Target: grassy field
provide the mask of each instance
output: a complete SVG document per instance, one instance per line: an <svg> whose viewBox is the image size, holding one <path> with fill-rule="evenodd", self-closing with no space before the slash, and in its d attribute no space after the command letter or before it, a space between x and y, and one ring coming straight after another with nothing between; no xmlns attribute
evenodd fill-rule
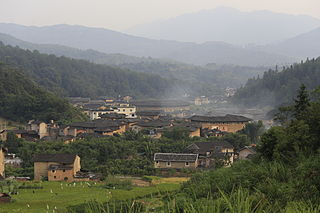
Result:
<svg viewBox="0 0 320 213"><path fill-rule="evenodd" d="M17 195L12 195L13 202L5 204L0 204L0 213L13 213L17 212L22 213L36 213L53 212L58 213L65 212L67 206L83 203L83 202L95 200L101 202L105 202L111 200L121 200L132 199L161 191L162 192L175 190L179 188L183 179L179 180L168 181L166 177L166 181L162 183L160 182L147 187L134 187L130 190L110 189L102 188L103 183L96 183L90 182L90 186L84 182L82 183L70 184L63 182L42 182L43 189L19 189Z"/></svg>

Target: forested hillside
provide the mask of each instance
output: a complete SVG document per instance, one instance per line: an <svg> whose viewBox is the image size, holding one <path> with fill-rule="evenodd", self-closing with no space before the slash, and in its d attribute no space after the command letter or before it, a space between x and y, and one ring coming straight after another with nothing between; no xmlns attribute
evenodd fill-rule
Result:
<svg viewBox="0 0 320 213"><path fill-rule="evenodd" d="M27 75L40 85L57 94L65 96L73 96L92 97L104 95L115 97L119 95L128 95L136 97L156 97L162 95L177 85L174 80L166 80L156 75L139 73L134 72L104 65L98 65L82 60L77 60L64 57L59 57L52 55L41 54L37 51L24 50L17 47L6 46L0 43L0 60L10 66L19 68Z"/></svg>
<svg viewBox="0 0 320 213"><path fill-rule="evenodd" d="M37 84L22 74L20 70L17 70L0 63L0 116L9 120L24 122L31 119L41 120L46 121L53 120L61 122L66 122L74 120L82 119L81 113L74 108L65 100L56 96L52 93L48 92L36 85Z"/></svg>
<svg viewBox="0 0 320 213"><path fill-rule="evenodd" d="M23 49L37 50L41 53L52 54L59 56L64 56L77 59L83 59L94 63L115 66L125 69L129 69L133 71L156 74L169 79L178 79L183 81L187 81L189 85L192 84L197 87L201 87L208 88L199 91L209 91L207 94L200 92L200 95L205 95L210 96L213 87L215 89L229 87L239 87L245 83L247 79L262 73L267 69L263 67L249 67L243 66L223 65L211 64L204 66L199 66L178 62L171 60L160 59L148 57L138 57L119 54L108 54L93 50L83 50L59 45L49 44L37 44L20 40L9 35L0 33L0 41L7 45L18 46Z"/></svg>
<svg viewBox="0 0 320 213"><path fill-rule="evenodd" d="M281 71L275 70L270 70L264 73L261 78L257 78L249 79L245 86L239 89L235 95L232 100L235 103L240 104L246 106L275 106L280 105L284 103L291 103L296 92L301 84L305 84L308 89L313 89L320 85L320 56L319 58L305 61L299 64L295 64L287 68L285 68Z"/></svg>

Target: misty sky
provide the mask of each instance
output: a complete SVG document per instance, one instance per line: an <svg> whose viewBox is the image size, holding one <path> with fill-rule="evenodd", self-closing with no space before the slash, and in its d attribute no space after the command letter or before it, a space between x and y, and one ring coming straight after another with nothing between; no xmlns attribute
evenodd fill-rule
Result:
<svg viewBox="0 0 320 213"><path fill-rule="evenodd" d="M212 9L221 6L226 6L236 8L243 11L264 10L293 14L301 14L310 15L314 17L320 18L320 0L0 0L0 22L23 24L24 25L35 25L39 26L43 25L64 24L76 24L89 26L102 27L121 31L136 25L177 16L182 14L195 12L206 9Z"/></svg>

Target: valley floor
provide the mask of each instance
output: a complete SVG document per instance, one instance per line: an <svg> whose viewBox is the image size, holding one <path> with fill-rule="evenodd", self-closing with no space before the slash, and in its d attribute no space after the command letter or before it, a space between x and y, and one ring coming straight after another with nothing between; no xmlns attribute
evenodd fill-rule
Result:
<svg viewBox="0 0 320 213"><path fill-rule="evenodd" d="M40 189L19 189L17 195L12 195L12 202L3 204L0 205L0 212L5 213L33 213L54 212L58 213L62 212L66 212L68 206L75 205L90 201L106 202L109 201L116 201L139 198L152 194L155 194L159 192L167 192L179 189L180 187L180 183L187 180L186 178L153 178L156 180L149 186L134 186L131 190L115 189L107 189L102 187L105 183L85 182L70 183L62 182L43 182L38 184L44 188ZM34 182L26 182L26 185L32 185ZM150 199L146 198L146 202L150 202Z"/></svg>

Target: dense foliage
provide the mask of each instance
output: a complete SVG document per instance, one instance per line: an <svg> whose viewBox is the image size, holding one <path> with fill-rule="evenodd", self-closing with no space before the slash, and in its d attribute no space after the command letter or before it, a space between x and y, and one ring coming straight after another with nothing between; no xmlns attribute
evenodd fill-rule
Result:
<svg viewBox="0 0 320 213"><path fill-rule="evenodd" d="M6 46L0 43L0 60L10 66L19 68L41 86L57 94L65 96L71 96L94 97L103 95L117 97L120 95L129 95L135 97L160 97L167 91L174 89L175 81L168 80L164 79L157 75L137 73L130 71L112 67L105 65L98 65L82 60L77 60L64 57L58 57L51 55L41 54L37 51L24 50L17 47Z"/></svg>
<svg viewBox="0 0 320 213"><path fill-rule="evenodd" d="M34 82L28 78L18 70L9 67L0 63L0 117L15 121L19 121L24 122L33 119L46 121L53 120L61 122L69 122L67 121L82 119L81 113L73 107L65 100L56 96L53 94L41 88Z"/></svg>
<svg viewBox="0 0 320 213"><path fill-rule="evenodd" d="M309 89L315 89L320 83L320 56L319 58L305 61L299 64L295 64L287 68L285 68L281 71L275 70L270 70L264 73L262 78L258 77L258 78L249 79L245 86L239 89L233 98L233 102L247 106L264 106L268 105L273 106L278 106L282 104L286 104L291 103L296 94L297 90L302 83Z"/></svg>
<svg viewBox="0 0 320 213"><path fill-rule="evenodd" d="M252 161L243 161L237 162L229 168L224 168L213 171L201 173L194 175L190 181L184 185L179 195L181 197L196 205L201 200L203 201L202 205L207 206L213 205L212 201L220 200L223 194L231 196L234 191L240 190L241 193L245 192L248 199L254 197L251 210L248 212L280 212L288 210L304 208L309 205L309 210L305 209L297 212L317 212L320 207L320 145L319 141L320 135L320 99L313 102L309 102L309 95L303 84L300 89L294 105L287 108L291 109L291 115L285 123L281 126L272 127L266 133L262 135L261 140L258 144L259 155Z"/></svg>
<svg viewBox="0 0 320 213"><path fill-rule="evenodd" d="M174 153L181 153L186 151L187 146L194 142L221 140L226 140L238 149L249 144L248 136L241 134L230 134L222 138L189 138L184 129L177 128L164 133L164 137L157 139L152 139L139 133L131 132L127 132L122 136L114 136L99 138L93 138L89 137L85 139L80 139L68 144L61 142L29 142L16 138L13 134L9 134L7 142L5 144L10 152L16 153L23 161L23 170L17 171L20 176L25 170L27 172L23 175L33 176L31 168L33 166L32 155L39 153L73 153L78 154L81 158L81 165L83 169L101 173L105 176L118 174L123 175L140 175L157 174L157 172L153 167L153 157L155 152Z"/></svg>

